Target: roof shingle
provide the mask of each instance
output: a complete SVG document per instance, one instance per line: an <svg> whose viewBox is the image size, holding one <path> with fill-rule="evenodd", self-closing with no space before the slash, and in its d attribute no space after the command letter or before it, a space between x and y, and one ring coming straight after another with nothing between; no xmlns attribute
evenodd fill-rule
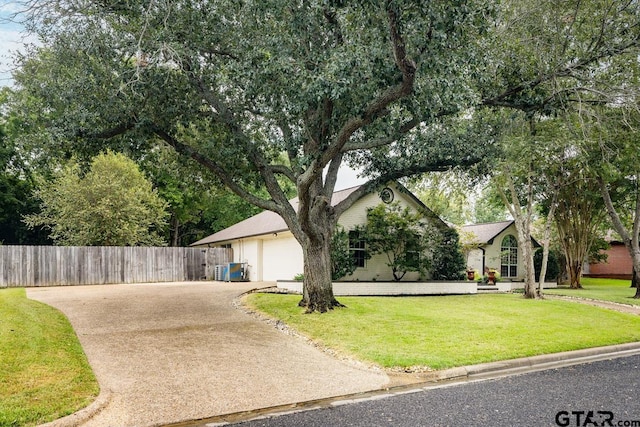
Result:
<svg viewBox="0 0 640 427"><path fill-rule="evenodd" d="M508 227L515 222L512 220L498 222L479 224L466 225L462 227L462 230L466 232L473 233L475 236L475 242L483 244L490 244L494 238Z"/></svg>
<svg viewBox="0 0 640 427"><path fill-rule="evenodd" d="M239 239L287 231L288 227L282 217L274 212L270 211L264 211L260 213L200 240L189 246L199 246L224 242ZM332 205L336 205L361 186L357 186L335 192L332 197ZM297 210L298 202L298 197L290 200L291 205Z"/></svg>

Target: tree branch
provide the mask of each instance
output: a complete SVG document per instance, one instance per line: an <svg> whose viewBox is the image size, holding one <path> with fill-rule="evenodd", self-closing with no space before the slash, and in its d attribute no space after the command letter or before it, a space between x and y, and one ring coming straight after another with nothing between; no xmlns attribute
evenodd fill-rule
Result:
<svg viewBox="0 0 640 427"><path fill-rule="evenodd" d="M366 107L364 113L358 117L353 117L347 121L338 132L334 142L327 147L319 158L314 159L311 165L299 178L299 190L307 191L313 176L317 176L332 159L342 152L345 145L356 131L369 124L378 118L389 114L387 107L394 102L412 93L416 74L416 64L408 57L404 40L400 31L399 17L390 0L387 4L387 13L389 24L389 33L395 62L402 75L402 82L388 89Z"/></svg>
<svg viewBox="0 0 640 427"><path fill-rule="evenodd" d="M363 150L368 150L389 145L403 136L412 130L420 124L420 120L415 118L400 126L400 127L393 135L386 137L373 139L371 140L358 142L350 141L343 147L342 152L345 153L350 151Z"/></svg>
<svg viewBox="0 0 640 427"><path fill-rule="evenodd" d="M200 153L191 146L181 143L167 132L155 126L152 131L161 139L181 154L191 158L215 174L232 192L253 204L264 209L270 210L278 213L282 212L281 206L272 200L266 200L258 197L248 192L233 180L230 174L220 165Z"/></svg>
<svg viewBox="0 0 640 427"><path fill-rule="evenodd" d="M565 65L561 68L530 81L524 82L507 89L500 94L489 98L486 97L481 100L480 105L485 106L491 106L515 108L525 111L529 111L541 106L530 106L527 108L515 104L510 98L523 91L532 89L555 78L568 77L573 77L579 80L574 73L581 70L594 63L600 60L623 53L631 48L636 47L640 45L640 39L637 36L628 42L605 49L599 52L592 52L592 56L587 57L573 63ZM547 100L543 102L546 104Z"/></svg>
<svg viewBox="0 0 640 427"><path fill-rule="evenodd" d="M288 178L291 182L295 183L296 182L296 178L293 171L289 168L287 166L281 165L269 165L268 167L271 171L273 173L282 175Z"/></svg>
<svg viewBox="0 0 640 427"><path fill-rule="evenodd" d="M608 189L602 177L598 176L596 179L600 188L601 193L603 197L605 203L606 209L612 221L614 228L620 235L626 247L630 249L631 241L631 237L628 232L626 228L623 224L614 206Z"/></svg>

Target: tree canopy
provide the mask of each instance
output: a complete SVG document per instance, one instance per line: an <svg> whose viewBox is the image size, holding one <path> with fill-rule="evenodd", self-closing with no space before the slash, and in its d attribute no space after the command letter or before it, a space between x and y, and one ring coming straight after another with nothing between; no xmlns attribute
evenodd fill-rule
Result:
<svg viewBox="0 0 640 427"><path fill-rule="evenodd" d="M294 4L280 0L239 2L230 0L212 3L187 1L70 3L59 1L32 2L32 22L45 44L25 57L15 78L21 88L27 90L42 104L47 127L60 145L71 143L75 150L89 151L123 144L134 150L146 148L135 144L157 138L206 167L230 190L256 206L279 213L303 248L306 260L304 305L324 312L336 302L331 295L329 246L338 216L363 194L392 179L425 171L478 162L491 144L482 122L469 119L469 107L478 101L474 78L487 59L478 41L488 29L494 2L478 0L453 3L446 1L349 2L315 1ZM334 190L338 170L344 162L361 166L373 180L334 207L328 203ZM279 177L295 185L299 203L297 212L289 203ZM265 196L256 190L263 185L269 195ZM133 139L134 134L150 137Z"/></svg>
<svg viewBox="0 0 640 427"><path fill-rule="evenodd" d="M151 182L142 174L135 163L122 154L107 152L95 157L92 161L89 169L84 175L77 164L73 162L63 169L54 180L42 182L36 192L41 201L41 211L24 217L29 226L43 226L50 230L50 238L59 245L82 246L116 246L161 245L165 244L158 232L164 224L166 215L165 209L166 205L152 188Z"/></svg>
<svg viewBox="0 0 640 427"><path fill-rule="evenodd" d="M26 153L21 152L13 138L18 131L19 126L12 118L10 112L6 111L8 103L9 90L5 88L0 93L0 240L0 244L44 244L50 242L40 228L30 229L22 222L22 216L36 211L38 206L37 201L33 195L34 183L34 173L32 168L25 159L29 157Z"/></svg>
<svg viewBox="0 0 640 427"><path fill-rule="evenodd" d="M441 1L398 0L353 2L318 0L293 3L282 0L223 0L214 2L185 0L73 2L58 0L35 0L28 5L32 24L44 43L23 58L15 81L36 100L54 144L72 145L75 151L100 151L108 144L139 152L158 139L202 164L233 192L258 207L279 213L302 246L305 259L305 289L302 303L311 311L325 311L337 304L331 292L330 242L338 217L362 195L393 179L427 171L443 171L455 166L468 167L492 156L497 124L480 111L485 107L550 112L583 91L593 71L611 58L637 48L637 3L601 0L591 3L511 0L500 4L489 0ZM371 180L334 207L330 202L340 167L346 163L360 167ZM281 180L295 186L299 202L297 212L288 201Z"/></svg>

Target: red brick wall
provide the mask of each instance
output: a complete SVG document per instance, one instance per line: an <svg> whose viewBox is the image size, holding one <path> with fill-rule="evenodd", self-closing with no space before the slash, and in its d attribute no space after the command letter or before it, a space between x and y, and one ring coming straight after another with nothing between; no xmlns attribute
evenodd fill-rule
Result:
<svg viewBox="0 0 640 427"><path fill-rule="evenodd" d="M589 266L589 276L596 277L602 277L631 278L632 270L632 260L626 247L621 244L612 244L608 252L608 258L605 263L591 264Z"/></svg>

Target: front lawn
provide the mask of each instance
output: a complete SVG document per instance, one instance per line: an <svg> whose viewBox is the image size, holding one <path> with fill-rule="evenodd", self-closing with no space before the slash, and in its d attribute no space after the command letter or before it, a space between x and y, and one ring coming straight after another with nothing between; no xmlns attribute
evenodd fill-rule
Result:
<svg viewBox="0 0 640 427"><path fill-rule="evenodd" d="M304 310L296 306L301 296L270 294L252 294L245 299L249 306L284 322L302 334L323 345L345 354L389 368L422 366L438 369L572 350L630 342L640 341L640 317L576 303L557 300L526 300L515 294L430 297L339 297L339 301L349 308L334 310L327 314L304 314Z"/></svg>
<svg viewBox="0 0 640 427"><path fill-rule="evenodd" d="M100 390L75 333L65 316L53 308L39 302L27 299L25 289L2 289L0 293L0 426L30 426L50 421L72 413L86 406L94 400Z"/></svg>
<svg viewBox="0 0 640 427"><path fill-rule="evenodd" d="M561 295L591 299L608 301L625 304L640 306L640 299L633 299L636 292L635 288L630 288L631 280L608 279L583 277L580 281L584 289L572 289L565 287L554 289L545 289L544 292L551 295Z"/></svg>

